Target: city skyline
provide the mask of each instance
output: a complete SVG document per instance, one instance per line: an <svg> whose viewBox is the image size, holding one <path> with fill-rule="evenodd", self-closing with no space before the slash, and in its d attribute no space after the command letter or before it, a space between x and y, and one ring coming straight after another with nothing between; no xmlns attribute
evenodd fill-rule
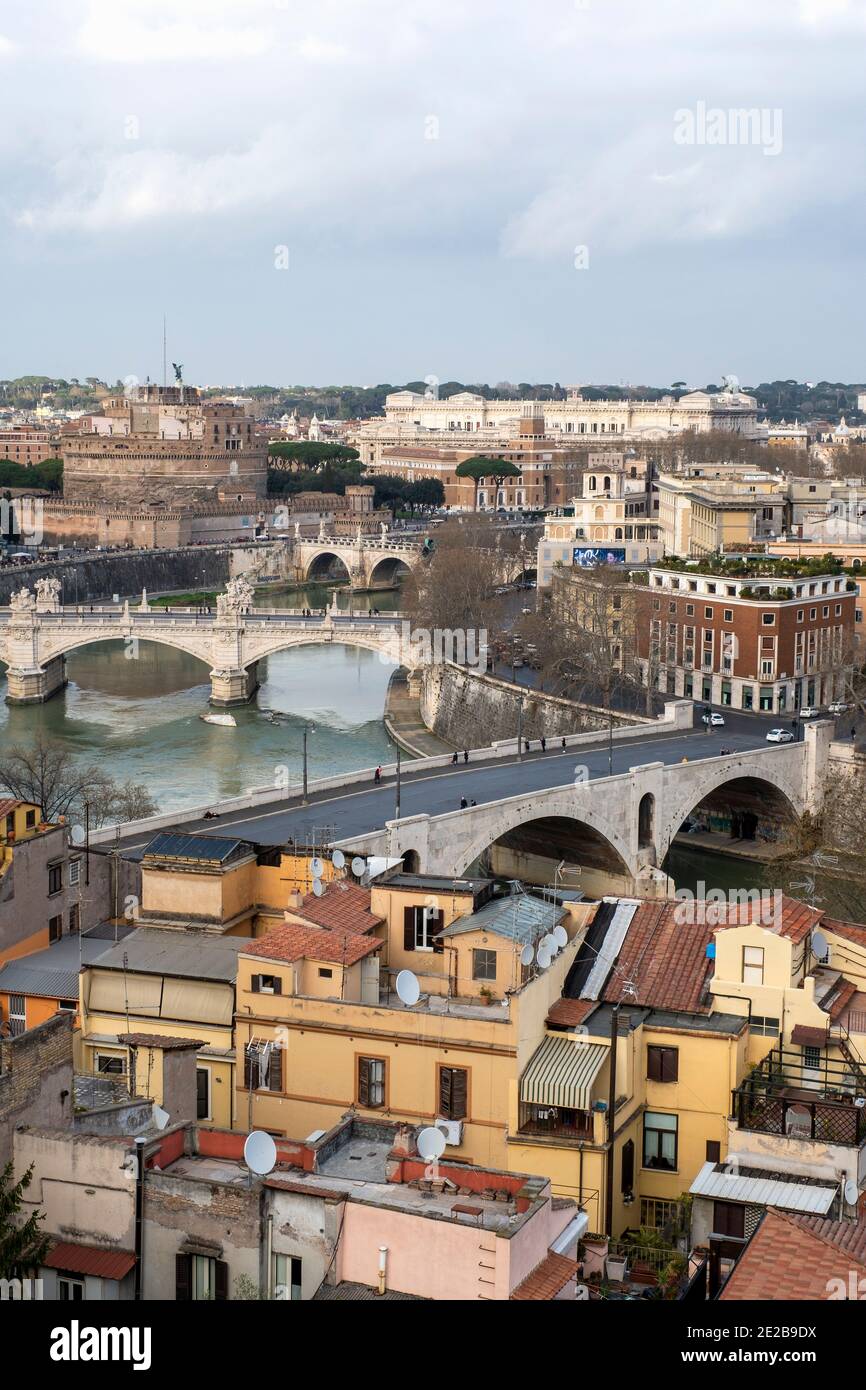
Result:
<svg viewBox="0 0 866 1390"><path fill-rule="evenodd" d="M449 0L434 10L382 0L373 8L257 0L187 4L48 2L38 16L13 2L0 26L0 73L19 139L3 153L2 242L9 337L0 355L0 375L75 374L75 364L160 380L163 311L193 380L394 382L432 375L470 381L523 377L535 381L712 381L731 370L745 382L784 377L854 381L860 377L854 295L862 237L856 190L864 159L855 135L862 106L858 40L866 30L863 6L841 0L806 0L699 12L679 0L649 13L631 0L552 0L543 17L479 1L468 11Z"/></svg>

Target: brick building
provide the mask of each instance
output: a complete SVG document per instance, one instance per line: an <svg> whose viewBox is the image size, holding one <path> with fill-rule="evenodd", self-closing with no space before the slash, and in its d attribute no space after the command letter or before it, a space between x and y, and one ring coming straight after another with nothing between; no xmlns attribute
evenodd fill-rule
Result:
<svg viewBox="0 0 866 1390"><path fill-rule="evenodd" d="M854 644L856 585L842 573L797 574L796 568L758 562L751 573L731 575L732 566L667 568L650 568L647 586L651 597L650 623L638 632L638 655L643 674L664 693L694 698L738 709L781 714L809 706L823 705L843 696Z"/></svg>

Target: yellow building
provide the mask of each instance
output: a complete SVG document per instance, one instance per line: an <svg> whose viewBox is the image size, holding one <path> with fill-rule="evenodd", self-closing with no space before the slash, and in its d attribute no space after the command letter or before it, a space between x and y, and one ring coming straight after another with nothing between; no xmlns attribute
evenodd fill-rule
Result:
<svg viewBox="0 0 866 1390"><path fill-rule="evenodd" d="M787 511L787 481L784 477L738 467L720 467L714 470L692 468L684 474L660 474L656 482L659 503L658 518L664 553L684 557L710 554L730 549L743 549L756 540L780 534L783 530Z"/></svg>

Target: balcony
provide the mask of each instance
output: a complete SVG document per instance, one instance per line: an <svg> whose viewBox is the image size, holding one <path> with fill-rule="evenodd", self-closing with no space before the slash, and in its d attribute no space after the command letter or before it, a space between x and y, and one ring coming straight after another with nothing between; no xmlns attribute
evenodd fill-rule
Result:
<svg viewBox="0 0 866 1390"><path fill-rule="evenodd" d="M555 1106L520 1103L518 1134L528 1136L555 1137L577 1141L593 1142L593 1116L591 1112Z"/></svg>
<svg viewBox="0 0 866 1390"><path fill-rule="evenodd" d="M732 1113L738 1128L792 1139L860 1147L866 1140L866 1106L863 1087L854 1069L845 1061L832 1060L822 1053L819 1065L814 1068L803 1066L802 1053L786 1050L781 1045L774 1049L732 1094Z"/></svg>

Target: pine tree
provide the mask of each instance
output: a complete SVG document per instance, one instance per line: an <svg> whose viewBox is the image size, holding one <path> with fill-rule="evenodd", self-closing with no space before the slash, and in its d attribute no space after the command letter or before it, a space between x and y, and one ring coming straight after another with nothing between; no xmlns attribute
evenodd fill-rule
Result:
<svg viewBox="0 0 866 1390"><path fill-rule="evenodd" d="M11 1160L0 1173L0 1279L20 1278L43 1263L50 1247L50 1238L39 1229L44 1217L42 1213L34 1212L23 1224L15 1220L21 1212L23 1195L32 1182L33 1166L28 1169L17 1183L12 1182L13 1166Z"/></svg>

